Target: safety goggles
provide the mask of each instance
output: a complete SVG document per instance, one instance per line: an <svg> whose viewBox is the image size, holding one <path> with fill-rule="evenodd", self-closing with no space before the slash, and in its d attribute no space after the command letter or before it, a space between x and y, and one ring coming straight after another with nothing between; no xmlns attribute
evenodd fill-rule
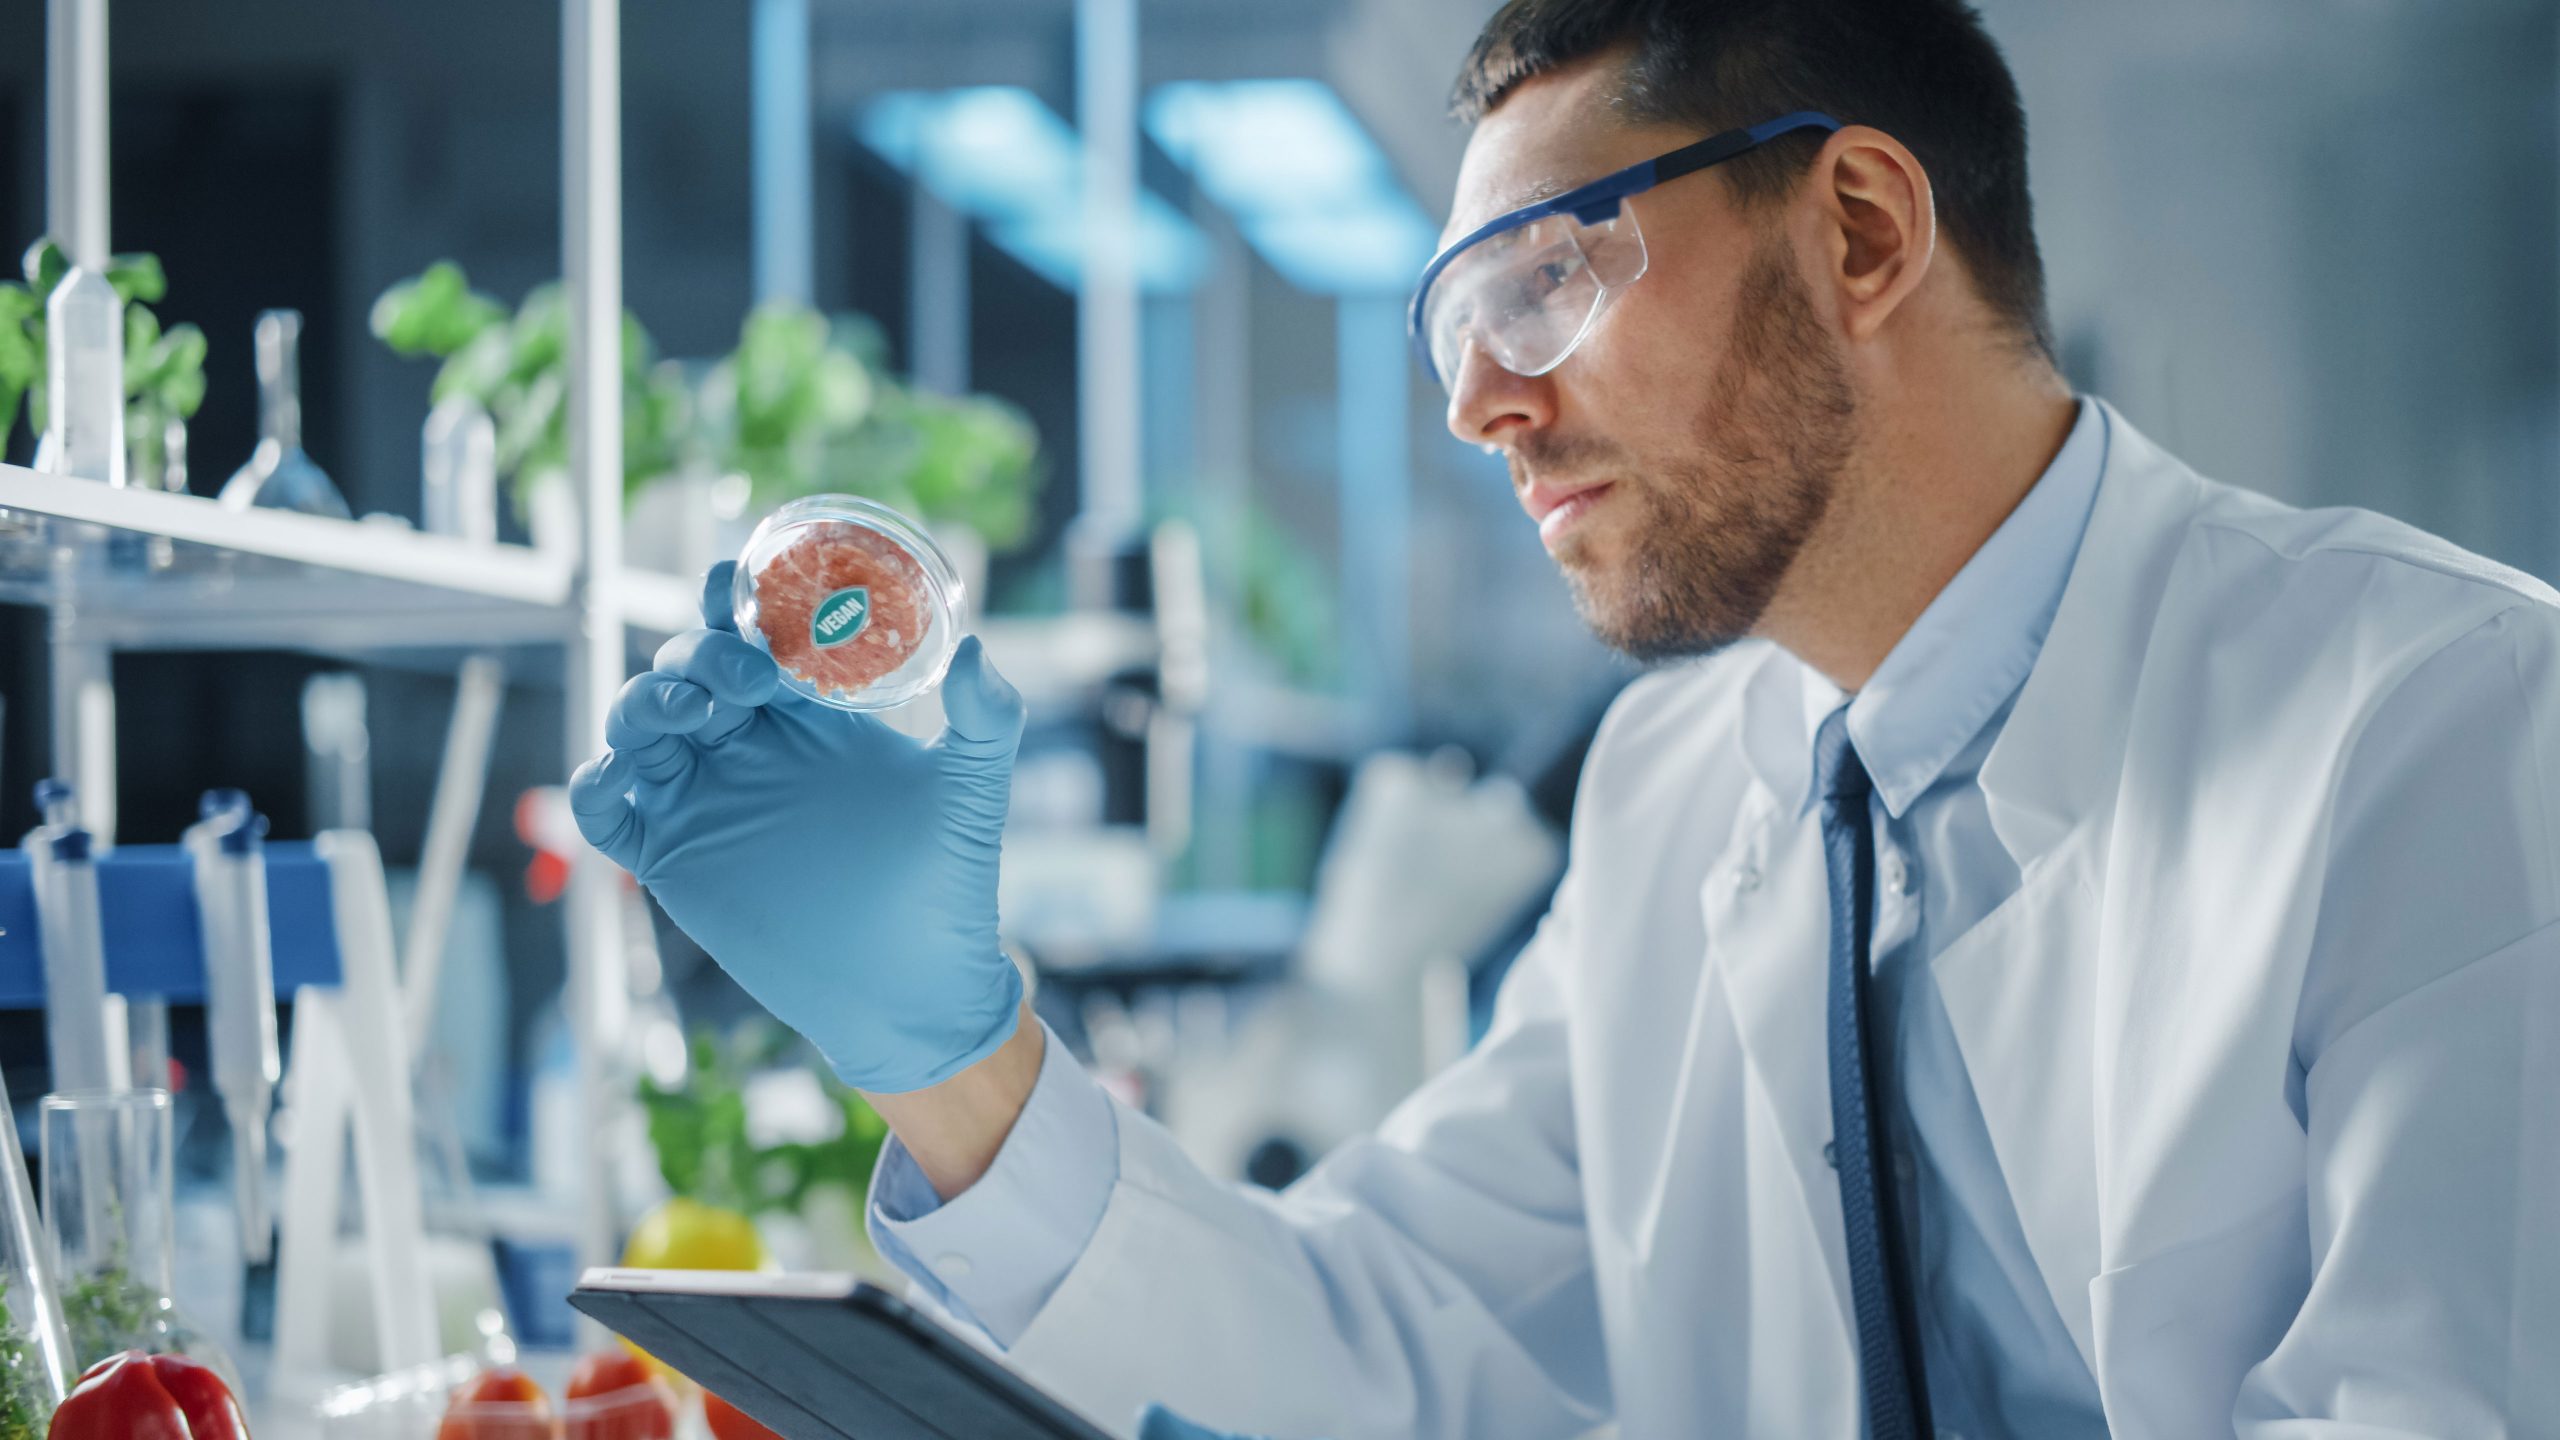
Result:
<svg viewBox="0 0 2560 1440"><path fill-rule="evenodd" d="M1808 110L1709 137L1492 220L1441 251L1424 270L1410 305L1408 327L1421 363L1444 387L1454 387L1468 344L1477 345L1507 371L1525 377L1545 374L1561 364L1585 338L1614 295L1643 276L1648 266L1647 249L1634 217L1621 202L1663 183L1737 157L1781 136L1804 130L1838 131L1842 125L1829 116Z"/></svg>

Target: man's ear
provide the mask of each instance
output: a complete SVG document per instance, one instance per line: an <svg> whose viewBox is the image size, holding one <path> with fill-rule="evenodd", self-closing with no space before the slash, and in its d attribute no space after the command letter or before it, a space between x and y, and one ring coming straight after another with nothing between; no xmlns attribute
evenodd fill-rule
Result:
<svg viewBox="0 0 2560 1440"><path fill-rule="evenodd" d="M1830 275L1846 335L1853 341L1871 339L1926 276L1935 253L1936 231L1933 188L1925 169L1907 148L1887 134L1866 126L1849 126L1835 133L1825 145L1808 180L1826 221Z"/></svg>

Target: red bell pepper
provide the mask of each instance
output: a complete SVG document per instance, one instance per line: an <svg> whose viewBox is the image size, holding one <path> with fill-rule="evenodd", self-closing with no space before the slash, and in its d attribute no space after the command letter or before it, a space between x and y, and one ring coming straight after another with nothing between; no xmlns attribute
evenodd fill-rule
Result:
<svg viewBox="0 0 2560 1440"><path fill-rule="evenodd" d="M129 1351L105 1359L89 1369L54 1414L47 1440L248 1440L248 1426L236 1399L215 1371L186 1357Z"/></svg>

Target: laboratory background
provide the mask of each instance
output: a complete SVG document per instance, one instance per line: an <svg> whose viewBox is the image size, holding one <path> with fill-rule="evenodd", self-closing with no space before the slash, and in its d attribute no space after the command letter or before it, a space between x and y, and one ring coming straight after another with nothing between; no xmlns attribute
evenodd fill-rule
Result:
<svg viewBox="0 0 2560 1440"><path fill-rule="evenodd" d="M261 1436L423 1437L457 1385L513 1364L551 1392L605 1339L564 1303L582 1264L886 1271L860 1227L882 1123L577 836L558 787L601 740L603 703L698 607L701 574L788 501L842 491L911 516L950 559L971 628L1030 703L1004 851L1003 919L1043 1016L1120 1096L1159 1115L1206 1166L1278 1187L1468 1047L1560 872L1577 765L1605 704L1635 673L1587 636L1498 459L1453 440L1405 333L1404 300L1434 246L1465 140L1445 90L1493 0L436 0L16 0L0 17L0 246L26 259L0 299L0 831L26 841L0 859L0 1065L17 1122L0 1217L0 1439L42 1433L43 1371L134 1345L197 1356L240 1389ZM2370 506L2542 577L2560 579L2560 2L1984 0L2028 102L2037 215L2065 372L2200 470L2298 504ZM932 734L929 696L894 722Z"/></svg>

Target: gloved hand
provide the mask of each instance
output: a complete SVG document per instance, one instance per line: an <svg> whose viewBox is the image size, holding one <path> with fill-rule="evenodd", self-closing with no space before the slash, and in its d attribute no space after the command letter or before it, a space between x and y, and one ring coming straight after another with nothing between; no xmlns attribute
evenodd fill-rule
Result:
<svg viewBox="0 0 2560 1440"><path fill-rule="evenodd" d="M1142 1413L1139 1440L1257 1440L1252 1437L1211 1430L1185 1419L1161 1405L1151 1405Z"/></svg>
<svg viewBox="0 0 2560 1440"><path fill-rule="evenodd" d="M813 1042L846 1084L882 1093L932 1086L994 1052L1014 1031L1024 985L997 942L997 877L1013 762L1025 719L1019 694L990 667L975 636L962 639L941 691L948 727L925 745L868 714L831 709L782 686L775 661L737 633L729 602L733 565L723 562L707 575L702 609L709 627L672 638L618 696L607 721L608 753L581 766L568 787L573 812L588 842L638 878L670 916L765 1008Z"/></svg>

